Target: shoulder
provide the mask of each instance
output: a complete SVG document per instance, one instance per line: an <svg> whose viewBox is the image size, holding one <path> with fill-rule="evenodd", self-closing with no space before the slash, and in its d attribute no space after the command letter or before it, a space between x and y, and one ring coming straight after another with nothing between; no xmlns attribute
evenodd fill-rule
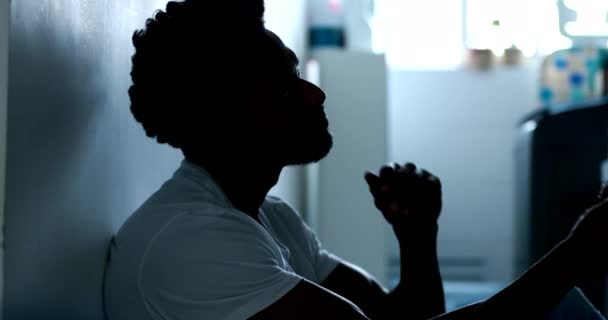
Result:
<svg viewBox="0 0 608 320"><path fill-rule="evenodd" d="M263 206L273 206L271 207L278 206L286 206L290 208L291 208L284 200L279 197L271 195L267 195L269 196L266 196Z"/></svg>
<svg viewBox="0 0 608 320"><path fill-rule="evenodd" d="M175 215L165 223L163 227L158 229L149 246L153 248L164 248L173 252L190 249L197 251L204 249L207 254L235 245L244 246L258 242L268 242L267 235L253 222L251 218L236 210L214 206L206 206L202 208L194 208Z"/></svg>
<svg viewBox="0 0 608 320"><path fill-rule="evenodd" d="M262 228L257 226L252 219L237 211L228 211L211 215L197 213L184 213L174 217L151 241L137 275L137 286L145 300L159 309L174 310L193 313L185 319L205 318L216 319L245 319L268 306L297 285L301 278L290 271L286 262L277 246ZM184 309L184 303L188 303L188 308Z"/></svg>
<svg viewBox="0 0 608 320"><path fill-rule="evenodd" d="M274 244L273 240L258 226L242 213L226 211L222 213L215 212L211 215L206 215L199 212L192 213L186 212L175 216L162 227L151 240L146 248L142 261L142 269L148 278L165 279L171 279L176 282L175 276L187 283L192 279L177 277L180 275L197 274L202 270L206 270L199 280L215 281L220 279L228 271L240 272L249 270L245 266L267 265L285 269L280 250ZM172 273L169 278L167 272Z"/></svg>
<svg viewBox="0 0 608 320"><path fill-rule="evenodd" d="M296 210L283 200L277 197L269 196L264 203L262 209L264 216L281 238L290 239L300 246L313 247L317 240L314 233Z"/></svg>
<svg viewBox="0 0 608 320"><path fill-rule="evenodd" d="M290 205L286 202L280 198L275 196L267 196L262 206L262 210L267 213L268 216L270 216L291 222L297 222L301 223L302 219L299 213Z"/></svg>
<svg viewBox="0 0 608 320"><path fill-rule="evenodd" d="M281 233L290 233L292 237L298 238L301 241L308 242L313 240L311 238L313 234L312 231L300 214L300 213L289 204L280 198L273 196L268 196L262 207L264 215L268 221L279 229Z"/></svg>

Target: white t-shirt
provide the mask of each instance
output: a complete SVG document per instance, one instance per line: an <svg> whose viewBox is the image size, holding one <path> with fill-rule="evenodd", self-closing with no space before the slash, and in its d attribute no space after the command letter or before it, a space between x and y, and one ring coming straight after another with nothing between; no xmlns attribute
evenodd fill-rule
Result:
<svg viewBox="0 0 608 320"><path fill-rule="evenodd" d="M245 319L270 306L294 287L303 278L319 285L335 268L340 260L321 248L319 241L294 210L278 198L268 197L258 214L263 225L233 207L227 197L204 169L185 161L176 173L127 220L112 241L105 281L105 306L109 320L160 319L182 320Z"/></svg>

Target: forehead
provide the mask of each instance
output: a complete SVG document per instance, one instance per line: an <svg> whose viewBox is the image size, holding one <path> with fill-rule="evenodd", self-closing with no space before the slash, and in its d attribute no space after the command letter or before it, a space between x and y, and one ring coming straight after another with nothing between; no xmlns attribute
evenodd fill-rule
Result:
<svg viewBox="0 0 608 320"><path fill-rule="evenodd" d="M256 51L256 55L253 60L253 65L249 70L248 74L252 82L252 88L268 92L285 86L293 77L297 72L297 67L299 62L294 52L285 46L281 39L273 33L268 30Z"/></svg>
<svg viewBox="0 0 608 320"><path fill-rule="evenodd" d="M261 49L262 58L268 58L266 59L261 59L271 64L280 65L287 68L291 69L300 64L296 55L292 50L285 46L282 40L275 34L271 31L267 30Z"/></svg>

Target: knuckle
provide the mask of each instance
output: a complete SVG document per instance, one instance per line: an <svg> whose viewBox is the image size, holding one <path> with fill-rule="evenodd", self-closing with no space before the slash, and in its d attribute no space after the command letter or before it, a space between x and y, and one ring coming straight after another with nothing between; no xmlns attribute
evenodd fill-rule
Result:
<svg viewBox="0 0 608 320"><path fill-rule="evenodd" d="M384 166L382 166L380 170L380 173L386 172L390 172L393 171L393 167L386 165Z"/></svg>

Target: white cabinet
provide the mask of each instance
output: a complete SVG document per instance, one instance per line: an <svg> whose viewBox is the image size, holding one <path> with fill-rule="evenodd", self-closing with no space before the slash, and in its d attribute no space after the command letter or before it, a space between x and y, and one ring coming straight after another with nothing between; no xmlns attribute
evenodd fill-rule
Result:
<svg viewBox="0 0 608 320"><path fill-rule="evenodd" d="M3 225L4 223L4 209L5 185L6 142L7 124L6 120L7 110L8 70L8 47L9 37L8 33L10 12L9 7L9 0L0 0L0 300L3 299L3 273L4 239ZM0 319L2 319L2 306L0 303Z"/></svg>
<svg viewBox="0 0 608 320"><path fill-rule="evenodd" d="M317 72L307 72L308 76L326 92L327 98L325 105L330 124L330 130L334 137L334 148L327 158L308 168L307 217L325 247L337 255L364 268L375 276L383 283L387 283L387 265L388 249L385 241L389 228L379 212L375 208L363 176L366 169L376 170L387 161L387 75L384 55L350 52L328 49L313 52L313 57L318 66Z"/></svg>

